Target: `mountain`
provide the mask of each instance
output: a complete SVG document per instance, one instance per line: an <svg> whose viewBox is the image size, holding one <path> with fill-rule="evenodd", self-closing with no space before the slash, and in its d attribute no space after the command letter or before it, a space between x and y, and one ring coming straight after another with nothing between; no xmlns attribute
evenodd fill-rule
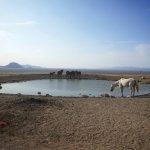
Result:
<svg viewBox="0 0 150 150"><path fill-rule="evenodd" d="M39 66L27 65L22 65L16 62L13 62L9 63L9 64L4 66L0 66L1 68L12 69L41 69L43 68Z"/></svg>
<svg viewBox="0 0 150 150"><path fill-rule="evenodd" d="M42 67L38 66L31 65L25 64L27 65L21 65L25 68L28 68L31 69L29 68L34 69L42 69Z"/></svg>
<svg viewBox="0 0 150 150"><path fill-rule="evenodd" d="M17 69L22 69L23 67L23 66L15 62L12 62L10 63L7 65L2 67L4 68L8 68Z"/></svg>
<svg viewBox="0 0 150 150"><path fill-rule="evenodd" d="M107 70L118 71L130 71L133 72L131 71L136 72L138 71L139 73L139 71L144 72L149 72L150 70L150 68L146 68L136 67L128 67L125 66L121 67L117 67L107 68Z"/></svg>

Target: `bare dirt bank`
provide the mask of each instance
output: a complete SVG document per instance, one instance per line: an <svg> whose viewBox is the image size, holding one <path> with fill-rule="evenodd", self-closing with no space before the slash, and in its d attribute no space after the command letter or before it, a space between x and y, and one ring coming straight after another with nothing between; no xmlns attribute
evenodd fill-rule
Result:
<svg viewBox="0 0 150 150"><path fill-rule="evenodd" d="M27 96L17 95L7 95L1 94L0 97L0 144L0 148L6 150L13 150L20 149L24 150L29 149L52 150L100 150L126 150L130 149L137 150L149 150L150 146L150 97L144 98L140 97L130 98L84 98L50 97Z"/></svg>

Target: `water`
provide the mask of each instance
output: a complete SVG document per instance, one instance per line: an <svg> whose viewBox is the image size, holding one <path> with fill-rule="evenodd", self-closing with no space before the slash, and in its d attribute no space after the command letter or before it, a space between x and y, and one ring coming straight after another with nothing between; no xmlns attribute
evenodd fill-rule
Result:
<svg viewBox="0 0 150 150"><path fill-rule="evenodd" d="M104 93L107 93L114 96L119 96L122 94L121 93L119 88L116 88L113 93L111 92L110 91L110 85L115 81L97 80L77 80L57 79L53 79L49 80L45 79L43 80L35 80L23 82L13 83L8 83L2 84L2 88L0 91L0 93L16 94L19 93L29 95L37 95L38 92L41 92L41 95L45 95L48 94L54 96L79 96L84 95L93 96L97 96ZM143 84L141 85L140 86L140 93L138 94L145 94L150 92L150 84ZM126 88L124 91L124 95L129 95L129 88Z"/></svg>

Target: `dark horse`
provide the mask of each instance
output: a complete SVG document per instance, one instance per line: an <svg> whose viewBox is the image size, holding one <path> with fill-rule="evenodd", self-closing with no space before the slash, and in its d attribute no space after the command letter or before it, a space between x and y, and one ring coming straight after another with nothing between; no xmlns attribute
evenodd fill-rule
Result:
<svg viewBox="0 0 150 150"><path fill-rule="evenodd" d="M81 72L79 71L66 71L66 76L67 78L72 79L79 78L81 76Z"/></svg>
<svg viewBox="0 0 150 150"><path fill-rule="evenodd" d="M63 72L63 70L59 70L58 72L57 70L57 76L60 77L62 76Z"/></svg>
<svg viewBox="0 0 150 150"><path fill-rule="evenodd" d="M55 72L50 72L49 76L50 74L50 78L52 78L55 74Z"/></svg>

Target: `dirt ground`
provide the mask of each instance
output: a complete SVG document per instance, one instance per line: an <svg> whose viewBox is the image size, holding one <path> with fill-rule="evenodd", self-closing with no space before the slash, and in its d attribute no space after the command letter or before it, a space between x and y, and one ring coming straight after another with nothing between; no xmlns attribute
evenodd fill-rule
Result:
<svg viewBox="0 0 150 150"><path fill-rule="evenodd" d="M139 96L132 98L110 98L94 97L96 98L88 97L75 97L77 98L71 97L29 96L21 95L22 94L14 95L0 94L0 150L76 150L150 150L150 94ZM95 79L116 80L122 77L128 78L129 77L134 77L137 79L143 78L142 83L150 83L150 74L146 73L146 74L102 74L81 75L83 79ZM0 83L9 82L16 82L28 80L49 78L49 74L29 74L12 73L0 74ZM53 77L57 79L57 76Z"/></svg>
<svg viewBox="0 0 150 150"><path fill-rule="evenodd" d="M13 95L12 95L0 94L0 149L3 150L74 150L150 150L150 95L144 97L124 98L84 98L54 97Z"/></svg>

